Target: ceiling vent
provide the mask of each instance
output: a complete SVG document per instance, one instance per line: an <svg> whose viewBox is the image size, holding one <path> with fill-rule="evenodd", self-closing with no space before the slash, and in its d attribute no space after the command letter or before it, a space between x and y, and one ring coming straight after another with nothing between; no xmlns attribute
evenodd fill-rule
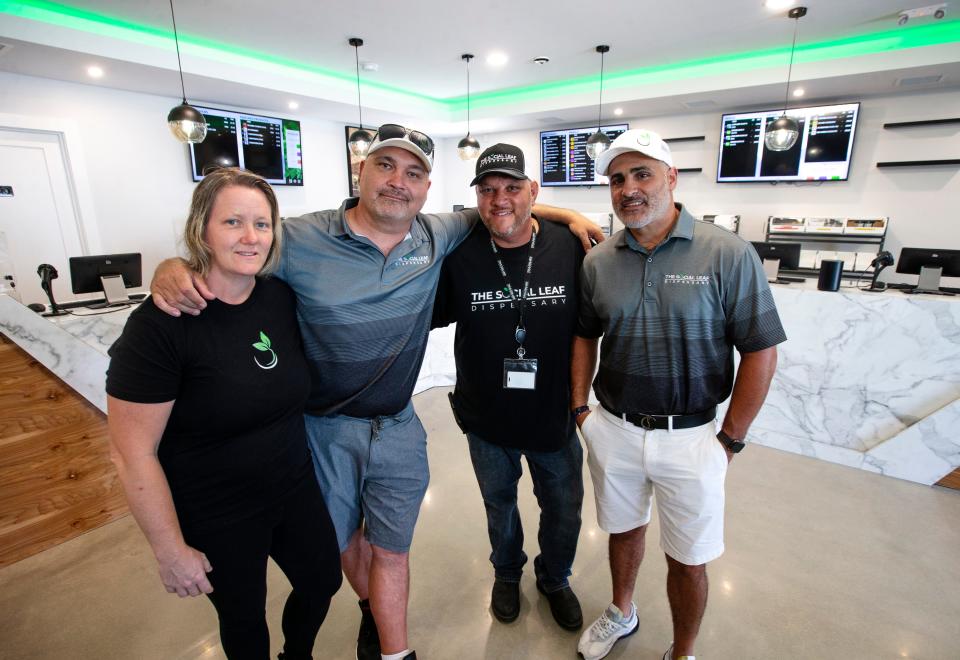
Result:
<svg viewBox="0 0 960 660"><path fill-rule="evenodd" d="M922 85L930 85L939 83L943 80L943 76L941 73L936 75L920 76L896 79L895 86L900 87Z"/></svg>
<svg viewBox="0 0 960 660"><path fill-rule="evenodd" d="M715 107L717 104L713 100L706 99L702 100L698 100L686 101L681 102L683 106L689 109L701 109Z"/></svg>

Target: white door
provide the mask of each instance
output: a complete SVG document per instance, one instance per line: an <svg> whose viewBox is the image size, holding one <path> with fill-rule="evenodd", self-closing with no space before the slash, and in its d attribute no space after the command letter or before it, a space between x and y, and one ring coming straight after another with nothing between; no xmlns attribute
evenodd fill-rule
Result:
<svg viewBox="0 0 960 660"><path fill-rule="evenodd" d="M0 230L6 237L8 256L22 301L47 303L47 298L40 285L37 269L42 262L52 264L59 273L59 279L53 281L53 291L58 302L73 299L70 283L68 257L85 255L59 135L52 133L0 130L0 186L12 187L13 196L0 196Z"/></svg>

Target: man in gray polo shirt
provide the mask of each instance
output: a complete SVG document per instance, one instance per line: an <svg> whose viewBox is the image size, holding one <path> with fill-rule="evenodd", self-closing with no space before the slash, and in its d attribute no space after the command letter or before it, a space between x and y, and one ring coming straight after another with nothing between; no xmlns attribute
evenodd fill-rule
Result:
<svg viewBox="0 0 960 660"><path fill-rule="evenodd" d="M361 600L362 615L357 654L360 660L416 658L408 646L406 618L409 587L408 551L428 478L425 433L412 407L411 396L424 355L442 259L462 241L479 217L476 210L440 215L420 213L429 190L434 148L433 141L423 133L390 123L380 127L360 171L360 198L345 200L339 209L317 212L285 220L282 259L277 273L297 294L299 320L313 385L306 409L306 426L317 475L338 536L344 573ZM155 304L171 313L198 313L212 297L201 282L178 264L165 262L151 286ZM579 215L565 210L537 206L542 217L571 224L581 239L600 230Z"/></svg>
<svg viewBox="0 0 960 660"><path fill-rule="evenodd" d="M741 449L748 429L765 397L776 366L776 345L786 339L760 262L749 244L727 230L696 220L672 198L677 178L669 148L655 132L637 129L622 133L596 161L597 173L609 176L612 207L626 228L587 254L582 272L580 318L572 352L571 406L586 443L600 527L608 532L613 601L580 639L578 649L586 660L604 658L619 639L635 632L640 625L632 599L655 492L661 525L661 545L668 563L667 589L675 637L663 660L691 658L707 598L706 564L723 553L724 481L729 460ZM601 334L600 363L593 389L602 405L592 412L587 404ZM730 395L730 403L719 434L715 432L716 407ZM740 366L734 379L733 348L741 354Z"/></svg>

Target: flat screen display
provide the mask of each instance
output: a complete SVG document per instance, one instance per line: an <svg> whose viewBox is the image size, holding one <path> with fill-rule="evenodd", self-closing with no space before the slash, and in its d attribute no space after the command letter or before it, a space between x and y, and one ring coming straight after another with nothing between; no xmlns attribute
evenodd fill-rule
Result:
<svg viewBox="0 0 960 660"><path fill-rule="evenodd" d="M540 133L541 163L541 186L574 186L607 185L608 179L595 173L594 162L586 153L587 140L598 128L592 127L544 131ZM630 127L626 124L602 126L600 130L612 141Z"/></svg>
<svg viewBox="0 0 960 660"><path fill-rule="evenodd" d="M194 106L204 117L208 128L205 140L198 144L189 144L193 181L201 181L205 170L210 167L235 166L249 170L263 177L273 185L303 185L300 121L284 119L210 108Z"/></svg>
<svg viewBox="0 0 960 660"><path fill-rule="evenodd" d="M787 151L770 151L763 145L766 128L783 114L781 110L726 114L722 116L721 143L718 165L717 182L790 181L846 181L848 176L860 103L841 104L789 109L786 114L798 121L800 134L795 145Z"/></svg>

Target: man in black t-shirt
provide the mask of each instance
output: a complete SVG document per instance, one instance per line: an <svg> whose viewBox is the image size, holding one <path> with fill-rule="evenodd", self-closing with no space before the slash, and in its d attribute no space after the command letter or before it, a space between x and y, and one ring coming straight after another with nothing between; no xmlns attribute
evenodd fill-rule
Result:
<svg viewBox="0 0 960 660"><path fill-rule="evenodd" d="M582 627L581 607L568 582L581 524L580 513L583 495L582 452L569 411L569 369L571 345L576 322L579 271L584 255L583 247L567 231L537 221L531 212L539 187L525 175L523 151L512 145L498 144L485 150L478 160L474 181L482 223L444 263L434 310L434 328L456 322L455 353L458 383L450 398L458 424L467 436L472 460L486 510L495 576L491 600L493 615L502 622L512 622L519 614L519 582L527 557L523 551L523 532L517 506L517 483L522 473L521 456L526 458L541 511L539 533L540 553L534 561L537 589L547 597L556 622L570 631Z"/></svg>

